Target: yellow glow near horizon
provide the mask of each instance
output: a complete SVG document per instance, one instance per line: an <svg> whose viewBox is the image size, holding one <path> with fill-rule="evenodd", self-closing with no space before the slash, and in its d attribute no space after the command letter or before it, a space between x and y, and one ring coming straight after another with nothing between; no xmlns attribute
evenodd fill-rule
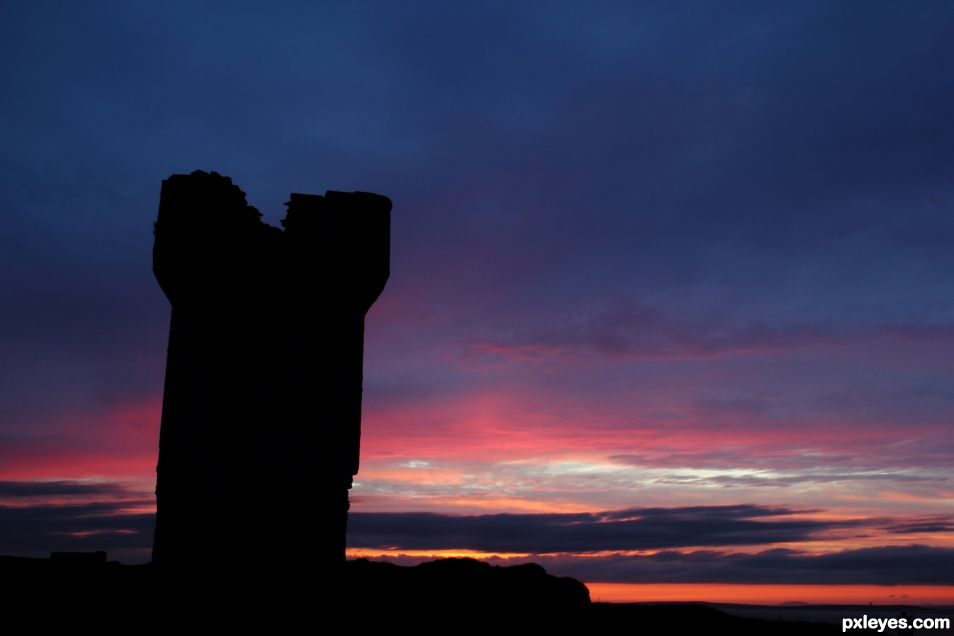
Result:
<svg viewBox="0 0 954 636"><path fill-rule="evenodd" d="M354 559L366 558L371 559L379 558L392 559L399 557L406 557L414 559L466 558L485 560L492 558L528 558L530 553L509 553L505 552L491 553L475 550L464 549L448 550L423 550L368 548L347 548L347 558Z"/></svg>

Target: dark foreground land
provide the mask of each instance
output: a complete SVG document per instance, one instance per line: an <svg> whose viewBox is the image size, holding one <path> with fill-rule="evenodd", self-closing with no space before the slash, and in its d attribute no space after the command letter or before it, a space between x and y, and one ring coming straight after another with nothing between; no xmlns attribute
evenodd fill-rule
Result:
<svg viewBox="0 0 954 636"><path fill-rule="evenodd" d="M30 559L0 556L0 574L6 619L44 627L100 627L108 629L132 629L134 634L182 626L216 628L264 628L300 632L302 624L319 633L346 633L372 627L398 627L457 632L472 627L510 631L514 626L586 633L604 629L623 629L632 634L841 634L840 624L807 620L773 620L701 603L645 604L590 603L588 588L574 579L551 576L535 564L499 568L472 559L445 559L408 567L362 560L349 561L335 582L319 573L283 570L289 580L266 580L252 586L206 575L171 581L161 579L149 565L127 566L103 558ZM894 609L866 607L855 611L879 609L883 614ZM854 615L848 607L844 615Z"/></svg>

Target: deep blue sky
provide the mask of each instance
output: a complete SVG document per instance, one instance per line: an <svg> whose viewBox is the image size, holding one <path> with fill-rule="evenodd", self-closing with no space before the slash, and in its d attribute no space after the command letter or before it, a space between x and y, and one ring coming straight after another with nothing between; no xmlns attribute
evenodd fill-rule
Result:
<svg viewBox="0 0 954 636"><path fill-rule="evenodd" d="M951 514L954 386L954 4L947 2L349 2L345 3L5 2L0 10L0 480L118 481L140 494L151 488L169 308L150 272L152 228L162 178L200 168L230 175L271 223L279 222L288 193L362 189L388 194L394 202L392 279L368 321L364 470L355 491L357 509L369 512L582 512L656 505L783 505L834 514L934 518ZM840 533L845 550L908 544L888 537L870 541ZM942 551L948 542L929 533L911 539Z"/></svg>

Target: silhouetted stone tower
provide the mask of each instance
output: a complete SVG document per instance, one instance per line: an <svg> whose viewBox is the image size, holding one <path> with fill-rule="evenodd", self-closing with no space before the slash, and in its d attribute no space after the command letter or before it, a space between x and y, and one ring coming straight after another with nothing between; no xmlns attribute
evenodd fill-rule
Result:
<svg viewBox="0 0 954 636"><path fill-rule="evenodd" d="M390 199L372 193L327 192L324 196L292 194L282 230L262 223L260 212L246 203L245 194L225 176L197 171L189 175L174 175L163 182L153 252L153 270L172 307L157 473L158 513L152 563L164 573L216 571L257 577L280 568L334 567L343 562L349 487L358 470L365 315L383 289L389 275Z"/></svg>

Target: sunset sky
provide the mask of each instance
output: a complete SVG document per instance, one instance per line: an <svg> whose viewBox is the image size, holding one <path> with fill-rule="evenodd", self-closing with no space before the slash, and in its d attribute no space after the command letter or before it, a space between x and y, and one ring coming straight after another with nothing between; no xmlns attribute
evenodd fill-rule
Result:
<svg viewBox="0 0 954 636"><path fill-rule="evenodd" d="M368 190L393 199L391 280L367 318L362 465L352 496L351 553L408 562L449 554L543 563L550 571L596 582L954 586L954 2L540 2L66 2L4 2L0 13L0 554L45 556L52 550L105 550L127 563L148 561L169 307L151 272L151 243L161 180L174 173L213 169L234 179L269 223L278 224L290 191ZM315 403L312 423L322 426L322 404Z"/></svg>

